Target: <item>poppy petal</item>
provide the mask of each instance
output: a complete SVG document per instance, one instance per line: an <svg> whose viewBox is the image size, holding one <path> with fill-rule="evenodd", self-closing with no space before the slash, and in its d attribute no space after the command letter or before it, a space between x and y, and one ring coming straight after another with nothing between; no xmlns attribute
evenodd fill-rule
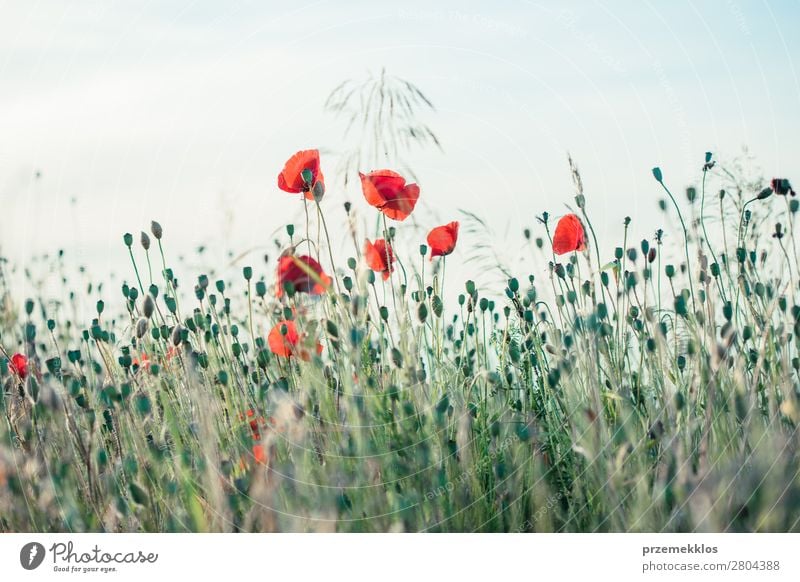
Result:
<svg viewBox="0 0 800 582"><path fill-rule="evenodd" d="M553 250L555 254L560 255L575 251L581 251L585 249L585 233L582 224L577 216L573 214L568 214L561 218L558 223L553 238Z"/></svg>
<svg viewBox="0 0 800 582"><path fill-rule="evenodd" d="M436 256L445 256L453 252L458 238L459 223L455 221L445 225L436 227L430 231L427 237L427 242L431 250L431 260Z"/></svg>
<svg viewBox="0 0 800 582"><path fill-rule="evenodd" d="M278 187L282 190L292 193L298 193L305 192L305 197L313 199L313 195L309 190L318 182L325 182L320 170L319 151L315 149L310 150L303 150L296 153L287 161L278 177ZM312 184L307 185L302 174L304 170L309 170L312 175Z"/></svg>

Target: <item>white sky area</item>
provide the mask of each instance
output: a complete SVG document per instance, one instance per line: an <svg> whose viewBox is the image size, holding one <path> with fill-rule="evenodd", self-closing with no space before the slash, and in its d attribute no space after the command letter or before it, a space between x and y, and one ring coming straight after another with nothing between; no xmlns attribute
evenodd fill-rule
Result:
<svg viewBox="0 0 800 582"><path fill-rule="evenodd" d="M345 192L334 182L343 124L322 111L325 97L340 81L382 69L418 84L438 109L424 118L441 138L444 153L430 150L411 157L423 194L414 217L421 231L401 233L417 247L428 227L457 218L457 207L482 215L496 234L494 244L514 255L522 245L522 228L535 226L535 214L563 215L574 194L565 157L568 150L579 164L604 257L620 244L623 216L632 216L632 242L651 235L656 228L675 229L656 208L661 192L650 171L657 164L677 193L698 180L705 150L729 161L748 146L766 177L785 176L800 181L800 87L795 59L800 53L800 5L797 1L553 2L278 2L234 1L0 1L0 250L15 261L60 248L100 280L113 271L131 280L121 233L145 230L153 217L163 224L168 255L175 256L206 242L211 248L205 259L220 266L227 251L270 246L275 231L302 214L299 198L277 190L276 177L286 159L297 150L319 146L329 189L323 202L332 230L343 233L343 202L350 199L361 216L372 216L356 183ZM529 264L519 267L520 276L545 268ZM340 248L340 258L353 253L351 247ZM257 275L266 274L255 255Z"/></svg>

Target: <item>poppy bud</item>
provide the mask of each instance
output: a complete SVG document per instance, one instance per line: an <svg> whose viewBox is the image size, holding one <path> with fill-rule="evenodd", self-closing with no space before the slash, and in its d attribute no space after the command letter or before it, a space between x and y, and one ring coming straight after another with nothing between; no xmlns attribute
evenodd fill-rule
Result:
<svg viewBox="0 0 800 582"><path fill-rule="evenodd" d="M651 248L648 253L648 261L649 263L653 263L655 261L657 253L655 248Z"/></svg>
<svg viewBox="0 0 800 582"><path fill-rule="evenodd" d="M98 300L96 304L96 308L98 315L102 315L104 308L104 303L102 300Z"/></svg>
<svg viewBox="0 0 800 582"><path fill-rule="evenodd" d="M151 221L151 232L156 239L159 240L161 239L163 234L163 230L160 224L155 221Z"/></svg>
<svg viewBox="0 0 800 582"><path fill-rule="evenodd" d="M345 202L344 205L343 204L346 213L349 214L351 209L351 204L348 200L348 202Z"/></svg>
<svg viewBox="0 0 800 582"><path fill-rule="evenodd" d="M323 182L319 181L312 187L312 193L315 201L319 202L323 198L325 191L325 187Z"/></svg>
<svg viewBox="0 0 800 582"><path fill-rule="evenodd" d="M577 207L583 209L585 206L585 197L583 194L580 194L576 195L575 200Z"/></svg>
<svg viewBox="0 0 800 582"><path fill-rule="evenodd" d="M136 337L139 339L143 338L146 333L148 329L148 320L145 318L141 318L137 321L136 330Z"/></svg>
<svg viewBox="0 0 800 582"><path fill-rule="evenodd" d="M125 245L129 248L132 246L133 242L133 235L129 233L125 233L123 239Z"/></svg>
<svg viewBox="0 0 800 582"><path fill-rule="evenodd" d="M759 200L764 200L768 198L773 194L773 190L770 188L765 188L761 190L757 196L758 201Z"/></svg>
<svg viewBox="0 0 800 582"><path fill-rule="evenodd" d="M142 246L146 251L149 250L150 246L150 239L148 235L143 231L141 232L140 241Z"/></svg>
<svg viewBox="0 0 800 582"><path fill-rule="evenodd" d="M143 310L144 316L148 319L152 316L155 308L155 304L151 295L147 295L144 302L143 306Z"/></svg>
<svg viewBox="0 0 800 582"><path fill-rule="evenodd" d="M659 167L655 167L652 169L652 173L655 179L660 183L663 181L663 177L661 169Z"/></svg>

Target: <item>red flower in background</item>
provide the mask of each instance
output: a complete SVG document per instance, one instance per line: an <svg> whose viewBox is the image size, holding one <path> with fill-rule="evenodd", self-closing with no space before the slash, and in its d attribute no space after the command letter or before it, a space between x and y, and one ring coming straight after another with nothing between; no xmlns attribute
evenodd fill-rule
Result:
<svg viewBox="0 0 800 582"><path fill-rule="evenodd" d="M277 296L282 297L285 292L284 285L288 282L292 283L295 292L304 292L313 295L317 295L325 293L332 280L322 269L321 265L312 257L305 255L297 256L289 254L280 257L277 272L278 283Z"/></svg>
<svg viewBox="0 0 800 582"><path fill-rule="evenodd" d="M431 260L436 256L446 256L453 252L458 238L459 224L457 220L445 225L436 227L431 230L427 236L427 242L431 250Z"/></svg>
<svg viewBox="0 0 800 582"><path fill-rule="evenodd" d="M266 465L268 461L268 456L265 449L263 445L257 444L252 446L252 450L255 462L260 465Z"/></svg>
<svg viewBox="0 0 800 582"><path fill-rule="evenodd" d="M388 279L393 269L392 263L394 263L395 259L391 245L386 243L385 239L377 239L373 242L365 240L364 252L366 261L370 269L377 272L381 272L384 280Z"/></svg>
<svg viewBox="0 0 800 582"><path fill-rule="evenodd" d="M302 348L302 339L297 329L295 322L291 320L282 320L276 324L268 334L268 344L271 351L277 356L288 358L293 356L297 356L306 361L310 360L311 356L307 349ZM322 353L322 345L317 342L316 347L317 354Z"/></svg>
<svg viewBox="0 0 800 582"><path fill-rule="evenodd" d="M248 409L246 412L246 417L252 434L252 438L257 441L261 441L261 426L265 426L265 419L262 417L256 417L254 409ZM246 418L240 415L240 419L244 420Z"/></svg>
<svg viewBox="0 0 800 582"><path fill-rule="evenodd" d="M406 180L398 173L388 170L377 170L367 174L359 173L363 193L367 202L382 212L390 219L401 221L405 220L412 212L418 200L420 191L416 183L406 184Z"/></svg>
<svg viewBox="0 0 800 582"><path fill-rule="evenodd" d="M287 161L278 177L278 188L290 193L304 193L306 199L314 200L315 187L320 184L324 193L324 178L320 169L319 150L314 149L300 151L295 154Z"/></svg>
<svg viewBox="0 0 800 582"><path fill-rule="evenodd" d="M10 371L16 375L22 380L23 380L27 377L29 372L28 365L29 362L27 357L20 353L16 353L11 358L9 365Z"/></svg>
<svg viewBox="0 0 800 582"><path fill-rule="evenodd" d="M139 358L135 357L132 360L132 366L136 366L140 369L144 369L149 371L151 363L148 354L143 352Z"/></svg>
<svg viewBox="0 0 800 582"><path fill-rule="evenodd" d="M560 255L575 251L583 251L586 247L586 238L583 226L579 218L574 214L567 214L560 219L556 227L553 239L553 250L555 254Z"/></svg>

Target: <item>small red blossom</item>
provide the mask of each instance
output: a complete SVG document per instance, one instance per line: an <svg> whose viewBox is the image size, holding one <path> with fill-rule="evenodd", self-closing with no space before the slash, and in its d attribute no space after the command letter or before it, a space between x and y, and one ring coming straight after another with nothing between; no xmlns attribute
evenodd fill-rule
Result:
<svg viewBox="0 0 800 582"><path fill-rule="evenodd" d="M27 378L29 371L28 365L29 363L28 358L24 355L20 353L16 353L11 358L9 365L9 370L23 380Z"/></svg>
<svg viewBox="0 0 800 582"><path fill-rule="evenodd" d="M367 174L359 173L361 181L363 194L367 202L379 210L387 217L394 220L403 221L412 213L419 198L420 190L416 183L406 184L406 180L399 174L390 170L377 170Z"/></svg>
<svg viewBox="0 0 800 582"><path fill-rule="evenodd" d="M314 192L324 192L324 178L320 169L319 150L313 149L300 151L295 154L287 161L278 177L278 186L281 190L291 193L304 193L305 199L315 200Z"/></svg>
<svg viewBox="0 0 800 582"><path fill-rule="evenodd" d="M459 226L459 221L454 221L445 225L439 226L432 229L427 236L427 242L431 250L431 261L436 256L445 256L451 254L455 248L458 236Z"/></svg>
<svg viewBox="0 0 800 582"><path fill-rule="evenodd" d="M305 361L310 360L311 356L308 350L303 347L303 339L298 332L295 322L291 320L282 320L275 325L268 334L268 345L273 354L278 356L287 358L296 356ZM316 347L317 354L322 353L322 345L317 342Z"/></svg>
<svg viewBox="0 0 800 582"><path fill-rule="evenodd" d="M268 461L268 456L266 450L264 446L260 444L255 444L252 448L253 456L256 464L262 465L266 465Z"/></svg>
<svg viewBox="0 0 800 582"><path fill-rule="evenodd" d="M246 416L252 434L252 438L256 441L261 441L261 427L265 425L265 419L262 417L256 417L254 409L248 409L246 412ZM245 420L245 417L240 415L240 420Z"/></svg>
<svg viewBox="0 0 800 582"><path fill-rule="evenodd" d="M569 253L575 251L583 251L586 247L586 238L583 226L579 218L574 214L567 214L560 219L556 227L553 239L553 252L558 255Z"/></svg>
<svg viewBox="0 0 800 582"><path fill-rule="evenodd" d="M303 292L313 295L325 294L332 280L323 270L320 264L310 256L305 255L297 256L290 254L281 255L278 263L277 276L278 281L277 296L282 297L285 292L284 286L287 282L292 284L295 292Z"/></svg>
<svg viewBox="0 0 800 582"><path fill-rule="evenodd" d="M134 357L132 361L132 366L135 366L141 369L149 370L151 363L148 354L142 353L140 358Z"/></svg>
<svg viewBox="0 0 800 582"><path fill-rule="evenodd" d="M376 239L373 243L366 239L364 247L364 253L367 264L371 270L382 273L383 280L387 280L393 270L393 265L395 258L391 244L387 243L384 239Z"/></svg>

